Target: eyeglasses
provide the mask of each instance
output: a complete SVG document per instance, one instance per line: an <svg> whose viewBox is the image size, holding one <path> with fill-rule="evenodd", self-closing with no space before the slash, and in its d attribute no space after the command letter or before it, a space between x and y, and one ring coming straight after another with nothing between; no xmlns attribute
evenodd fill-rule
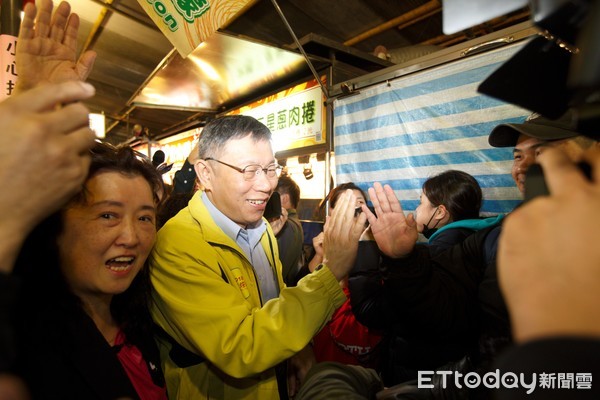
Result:
<svg viewBox="0 0 600 400"><path fill-rule="evenodd" d="M240 168L213 158L209 157L204 159L207 161L214 161L229 167L243 174L245 180L250 181L254 180L262 173L264 173L268 179L278 178L282 167L276 164L269 165L265 168L259 165L249 165L243 168Z"/></svg>

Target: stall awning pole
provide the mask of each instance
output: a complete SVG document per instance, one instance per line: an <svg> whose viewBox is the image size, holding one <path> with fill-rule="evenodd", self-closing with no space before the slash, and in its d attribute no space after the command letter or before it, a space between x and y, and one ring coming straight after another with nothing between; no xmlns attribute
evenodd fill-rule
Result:
<svg viewBox="0 0 600 400"><path fill-rule="evenodd" d="M299 41L292 28L285 17L283 13L276 0L271 0L272 3L292 37L296 45L300 51L309 67L314 77L320 85L322 91L325 97L326 101L329 99L329 94L327 89L321 81L319 76Z"/></svg>

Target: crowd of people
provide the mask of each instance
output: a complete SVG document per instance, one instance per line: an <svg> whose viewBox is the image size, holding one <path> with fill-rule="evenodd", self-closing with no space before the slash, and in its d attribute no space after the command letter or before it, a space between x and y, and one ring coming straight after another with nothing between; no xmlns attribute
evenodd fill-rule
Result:
<svg viewBox="0 0 600 400"><path fill-rule="evenodd" d="M314 238L315 257L305 261L301 247L302 230L295 218L300 192L290 176L282 177L272 149L270 129L250 116L223 116L207 123L196 147L176 177L174 191L169 194L153 161L129 148L97 142L88 126L88 112L82 102L94 95L94 88L85 82L96 57L91 51L76 59L78 19L65 1L55 9L51 0L26 5L17 48L19 78L14 96L0 104L1 135L0 180L6 188L0 200L0 399L337 399L441 399L598 398L596 355L600 352L600 252L592 243L598 222L594 211L600 203L600 149L597 142L578 133L571 110L556 121L535 114L523 123L498 125L489 135L490 146L514 148L512 175L519 190L525 193L528 167L538 162L544 170L550 194L525 203L506 216L478 218L483 196L475 178L461 171L447 171L425 181L416 215L406 214L391 187L375 182L366 195L351 182L337 186L329 197L330 214L320 235ZM508 372L522 380L491 388L458 378ZM276 190L282 199L282 215L269 222L263 216L268 201ZM525 385L545 374L570 383L553 390ZM591 180L576 165L582 160L591 166ZM420 233L429 238L429 243L416 243Z"/></svg>

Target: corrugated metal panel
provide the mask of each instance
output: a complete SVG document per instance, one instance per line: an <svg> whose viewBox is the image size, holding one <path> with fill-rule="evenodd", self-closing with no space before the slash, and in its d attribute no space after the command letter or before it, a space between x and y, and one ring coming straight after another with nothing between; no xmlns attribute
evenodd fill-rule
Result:
<svg viewBox="0 0 600 400"><path fill-rule="evenodd" d="M93 112L102 112L106 115L108 128L107 140L114 143L131 140L130 126L137 123L146 127L153 138L171 130L171 126L182 125L191 118L198 116L198 124L211 115L197 116L195 111L190 111L191 103L171 113L155 113L150 110L139 110L142 106L132 104L133 98L144 86L148 78L165 59L172 47L139 5L137 0L70 0L74 12L78 13L81 19L80 46L84 43L98 53L97 64L88 80L97 87L97 95L86 103ZM341 1L303 0L279 0L280 6L299 39L314 34L342 45L349 40L354 40L373 29L377 32L350 45L354 52L371 53L377 45L384 45L391 49L417 44L421 41L435 39L441 28L441 9L435 9L428 15L418 17L412 14L414 10L431 3L441 3L436 0L412 0L400 1L378 0L347 0ZM280 48L291 50L292 38L277 14L270 0L258 0L255 4L226 28L223 32L244 39L249 39ZM331 77L334 84L380 69L384 66L372 64L373 69L365 69L363 65L353 65L335 57L341 54L334 51L326 57L336 70ZM269 82L261 91L264 96L268 91L282 89L273 87L277 82ZM388 23L400 17L407 17L408 21L400 26ZM195 91L194 84L206 85L207 82L192 81L188 85L190 92ZM475 32L459 40L466 40L470 36L480 36L482 32ZM323 54L318 54L313 58L323 63ZM494 30L495 24L487 24ZM304 78L312 78L308 72ZM521 21L528 16L521 16Z"/></svg>

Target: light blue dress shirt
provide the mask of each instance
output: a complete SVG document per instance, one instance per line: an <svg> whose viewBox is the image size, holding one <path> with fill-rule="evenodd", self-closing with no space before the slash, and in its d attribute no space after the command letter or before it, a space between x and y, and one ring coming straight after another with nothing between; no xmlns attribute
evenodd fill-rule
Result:
<svg viewBox="0 0 600 400"><path fill-rule="evenodd" d="M270 299L278 297L279 291L277 280L275 274L275 268L271 266L263 248L260 243L261 236L266 233L266 222L261 219L253 226L248 226L245 230L225 215L213 205L205 192L202 192L202 200L216 224L222 229L224 233L237 243L246 257L253 267L260 289L263 304Z"/></svg>

